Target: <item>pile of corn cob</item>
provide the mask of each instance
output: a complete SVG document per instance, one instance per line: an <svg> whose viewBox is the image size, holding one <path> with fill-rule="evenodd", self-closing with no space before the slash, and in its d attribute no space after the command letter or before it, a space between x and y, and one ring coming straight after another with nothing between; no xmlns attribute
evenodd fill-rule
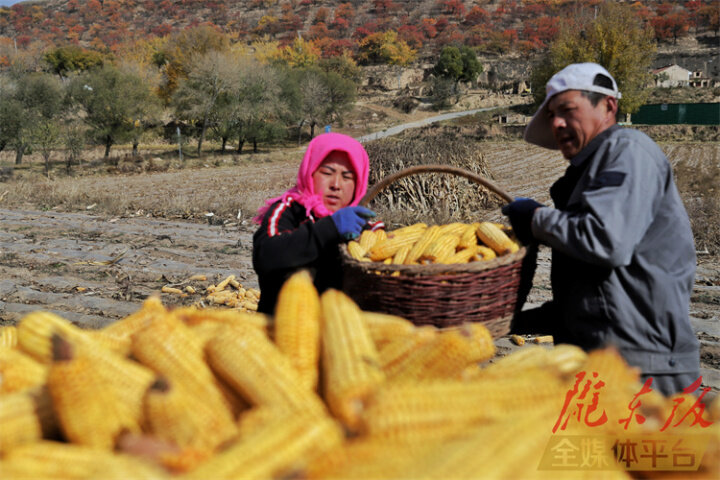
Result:
<svg viewBox="0 0 720 480"><path fill-rule="evenodd" d="M357 260L368 262L383 262L387 264L406 265L431 264L454 264L493 259L519 250L519 244L508 235L509 229L500 224L489 222L480 222L471 224L457 223L428 226L424 223L418 223L389 232L382 231L364 231L358 241L348 242L348 253Z"/></svg>
<svg viewBox="0 0 720 480"><path fill-rule="evenodd" d="M216 285L209 285L205 290L206 295L199 301L195 303L195 306L201 308L207 305L220 305L246 312L257 312L260 295L260 291L254 288L246 288L236 279L235 275L230 275ZM167 285L162 287L161 293L178 295L185 297L198 293L192 285L186 285L183 289ZM195 275L189 280L206 280L205 275Z"/></svg>
<svg viewBox="0 0 720 480"><path fill-rule="evenodd" d="M146 479L329 478L559 478L582 478L583 472L544 471L536 469L564 401L580 370L598 373L605 383L602 404L609 417L626 416L628 403L641 388L637 374L613 350L586 353L572 346L527 346L510 355L496 359L493 339L481 324L469 324L451 328L418 327L399 317L361 311L345 294L331 289L319 297L307 272L292 275L280 292L275 316L189 307L167 310L157 298L148 299L139 311L100 330L84 330L49 312L35 312L24 317L16 327L3 327L0 348L0 469L3 479L26 478L109 479ZM638 434L657 427L657 423L676 403L653 393L643 396L645 423L632 426ZM699 471L712 476L718 472L718 423L707 430L717 436ZM608 471L584 471L585 478L628 478L628 473L612 462ZM594 433L612 434L622 428L613 420ZM717 402L709 410L716 422L720 417ZM676 415L686 412L692 402L684 402ZM577 434L580 430L572 425L567 431Z"/></svg>

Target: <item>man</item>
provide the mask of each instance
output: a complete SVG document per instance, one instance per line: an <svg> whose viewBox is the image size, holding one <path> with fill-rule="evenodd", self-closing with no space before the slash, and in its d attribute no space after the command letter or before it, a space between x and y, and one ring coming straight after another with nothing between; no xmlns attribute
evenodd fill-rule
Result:
<svg viewBox="0 0 720 480"><path fill-rule="evenodd" d="M699 344L689 323L689 302L693 285L696 261L694 243L688 217L674 183L671 166L660 148L642 132L618 127L616 120L620 93L612 76L601 66L593 63L571 64L553 76L546 85L546 98L525 130L525 141L550 149L559 149L570 164L565 174L549 189L555 208L544 206L531 199L519 198L502 208L523 243L539 242L552 247L551 282L554 299L538 308L524 311L513 321L513 331L519 333L552 333L557 343L573 343L587 350L609 346L616 347L628 363L641 369L644 380L653 377L652 388L668 395L689 387L699 376Z"/></svg>

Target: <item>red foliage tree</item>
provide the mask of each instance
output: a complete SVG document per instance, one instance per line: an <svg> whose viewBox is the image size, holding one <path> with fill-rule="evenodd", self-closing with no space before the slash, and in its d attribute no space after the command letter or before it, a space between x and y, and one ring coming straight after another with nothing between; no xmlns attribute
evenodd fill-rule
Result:
<svg viewBox="0 0 720 480"><path fill-rule="evenodd" d="M329 11L326 7L321 7L317 9L313 22L314 23L327 23L329 15Z"/></svg>
<svg viewBox="0 0 720 480"><path fill-rule="evenodd" d="M411 48L415 49L419 49L423 44L425 37L423 33L418 26L414 25L404 25L398 28L398 37L402 40L406 42Z"/></svg>
<svg viewBox="0 0 720 480"><path fill-rule="evenodd" d="M431 39L435 38L437 36L438 30L436 26L437 21L432 18L424 18L421 25L421 29L426 38Z"/></svg>
<svg viewBox="0 0 720 480"><path fill-rule="evenodd" d="M438 5L443 14L461 17L465 14L465 6L461 0L439 0Z"/></svg>
<svg viewBox="0 0 720 480"><path fill-rule="evenodd" d="M350 21L354 18L356 13L354 8L351 3L342 3L336 8L334 13L336 18L342 18L346 20Z"/></svg>
<svg viewBox="0 0 720 480"><path fill-rule="evenodd" d="M474 26L482 23L486 21L489 17L489 13L484 9L476 5L472 7L465 17L464 22L468 25Z"/></svg>

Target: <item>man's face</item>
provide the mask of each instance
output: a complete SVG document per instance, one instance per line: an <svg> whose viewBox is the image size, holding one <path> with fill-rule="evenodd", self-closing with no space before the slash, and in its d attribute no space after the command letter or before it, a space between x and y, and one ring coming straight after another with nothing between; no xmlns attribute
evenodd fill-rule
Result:
<svg viewBox="0 0 720 480"><path fill-rule="evenodd" d="M579 90L569 90L553 96L547 105L548 114L556 144L566 159L570 159L579 153L597 135L615 123L615 112L610 103L615 101L610 97L604 97L595 107Z"/></svg>
<svg viewBox="0 0 720 480"><path fill-rule="evenodd" d="M320 166L312 175L315 193L321 195L325 207L332 213L350 204L353 199L355 191L355 174L347 155L343 152L333 151L325 158Z"/></svg>

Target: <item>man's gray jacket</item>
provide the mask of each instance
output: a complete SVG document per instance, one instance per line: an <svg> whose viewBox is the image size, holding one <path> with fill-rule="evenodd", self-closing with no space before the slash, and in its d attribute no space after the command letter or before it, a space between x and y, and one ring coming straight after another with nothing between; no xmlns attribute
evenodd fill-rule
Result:
<svg viewBox="0 0 720 480"><path fill-rule="evenodd" d="M663 152L650 138L638 131L613 126L600 134L572 159L567 173L552 186L551 192L556 208L540 207L533 216L532 231L536 239L552 247L553 256L551 277L556 341L575 344L588 350L614 344L630 365L640 367L644 375L699 373L699 345L689 322L689 302L693 286L696 262L694 243L689 220L673 180L672 169Z"/></svg>

